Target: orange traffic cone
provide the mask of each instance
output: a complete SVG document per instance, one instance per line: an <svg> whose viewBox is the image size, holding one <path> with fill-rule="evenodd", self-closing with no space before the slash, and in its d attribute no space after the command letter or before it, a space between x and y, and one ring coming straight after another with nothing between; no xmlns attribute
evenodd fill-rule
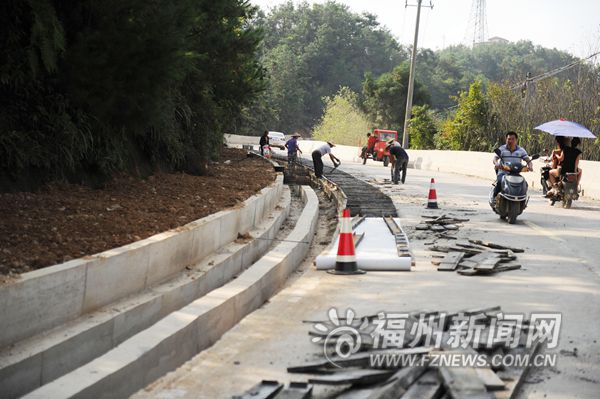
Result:
<svg viewBox="0 0 600 399"><path fill-rule="evenodd" d="M327 272L334 274L350 275L355 274L363 274L366 272L358 269L356 260L354 243L352 235L352 224L350 216L350 211L346 207L343 211L337 256L336 260L335 269Z"/></svg>
<svg viewBox="0 0 600 399"><path fill-rule="evenodd" d="M428 198L427 208L430 209L438 209L437 201L437 197L434 178L431 178L430 188Z"/></svg>

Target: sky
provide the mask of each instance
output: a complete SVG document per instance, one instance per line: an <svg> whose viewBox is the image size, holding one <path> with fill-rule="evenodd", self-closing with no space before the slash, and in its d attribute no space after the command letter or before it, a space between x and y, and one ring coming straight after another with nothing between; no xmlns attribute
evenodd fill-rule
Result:
<svg viewBox="0 0 600 399"><path fill-rule="evenodd" d="M600 51L600 0L486 0L487 37L501 37L511 41L528 40L535 44L550 48L556 48L582 58ZM431 0L434 9L422 7L419 33L418 48L441 49L454 44L471 44L473 36L473 27L469 27L473 0ZM359 13L366 12L376 15L379 22L388 28L403 45L412 45L416 18L416 7L405 7L405 0L336 0L346 5L353 11ZM251 3L259 6L265 11L288 0L251 0ZM308 3L324 3L326 0L312 0ZM408 4L416 5L418 0L408 0ZM423 5L430 5L430 0L423 0Z"/></svg>

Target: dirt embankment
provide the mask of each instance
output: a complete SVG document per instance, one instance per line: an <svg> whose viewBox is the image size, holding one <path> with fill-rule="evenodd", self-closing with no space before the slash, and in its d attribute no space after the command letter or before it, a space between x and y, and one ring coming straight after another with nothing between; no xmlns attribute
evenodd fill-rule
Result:
<svg viewBox="0 0 600 399"><path fill-rule="evenodd" d="M193 176L185 174L158 174L143 180L130 177L118 177L101 189L65 184L52 184L35 193L24 192L0 194L0 275L14 275L121 246L185 224L240 203L274 181L275 174L271 165L260 159L247 157L244 151L226 148L219 163L212 166L210 176Z"/></svg>

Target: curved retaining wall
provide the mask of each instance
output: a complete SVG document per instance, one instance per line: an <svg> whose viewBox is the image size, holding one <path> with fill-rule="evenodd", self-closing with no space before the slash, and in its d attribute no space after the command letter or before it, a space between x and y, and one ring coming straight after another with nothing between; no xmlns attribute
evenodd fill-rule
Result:
<svg viewBox="0 0 600 399"><path fill-rule="evenodd" d="M248 242L236 240L220 248L177 276L142 292L113 303L49 331L21 341L0 352L0 397L6 399L19 397L64 375L100 356L139 332L151 326L162 318L227 283L250 266L266 252L288 216L291 205L291 194L289 188L284 186L280 200L271 214L248 233L254 238Z"/></svg>
<svg viewBox="0 0 600 399"><path fill-rule="evenodd" d="M29 337L76 318L110 303L169 279L188 265L194 264L217 249L236 239L239 233L243 234L247 232L275 207L283 191L283 176L278 174L275 182L247 200L241 206L214 214L169 231L155 235L146 239L100 253L24 274L14 283L0 286L0 318L3 326L0 330L0 348Z"/></svg>
<svg viewBox="0 0 600 399"><path fill-rule="evenodd" d="M246 315L258 308L281 288L289 275L306 256L315 232L318 216L318 198L312 189L303 186L301 194L306 204L292 232L280 243L234 280L162 319L151 327L139 333L99 358L25 396L27 398L116 398L127 397L183 363L218 340L222 335Z"/></svg>

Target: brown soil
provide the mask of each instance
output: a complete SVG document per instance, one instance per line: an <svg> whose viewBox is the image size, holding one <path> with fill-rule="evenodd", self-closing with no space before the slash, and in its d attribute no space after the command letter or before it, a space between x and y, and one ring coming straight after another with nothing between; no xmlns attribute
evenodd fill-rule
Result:
<svg viewBox="0 0 600 399"><path fill-rule="evenodd" d="M275 175L272 165L259 158L248 158L243 150L225 149L220 163L213 165L210 176L193 176L185 174L158 174L143 180L126 176L118 177L101 189L65 184L52 184L37 192L5 193L0 195L0 274L9 276L41 268L124 245L185 224L240 203L274 181Z"/></svg>

